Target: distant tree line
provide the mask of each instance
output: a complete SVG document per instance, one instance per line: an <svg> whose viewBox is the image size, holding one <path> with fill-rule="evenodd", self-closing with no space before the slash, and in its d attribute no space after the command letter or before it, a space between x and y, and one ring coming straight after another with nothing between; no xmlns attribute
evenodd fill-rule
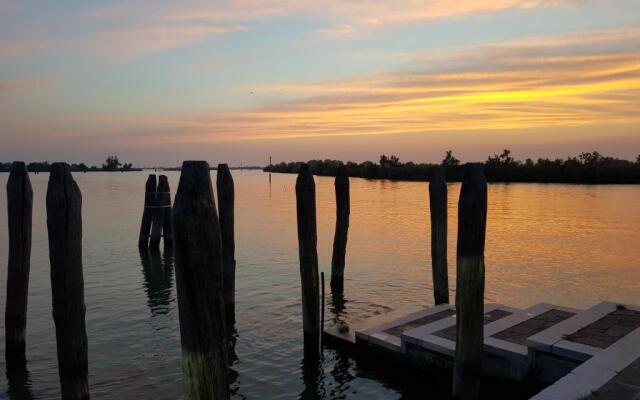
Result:
<svg viewBox="0 0 640 400"><path fill-rule="evenodd" d="M529 158L524 161L514 160L509 149L504 149L502 153L489 156L485 162L481 163L488 181L497 182L579 183L594 184L632 183L636 184L640 183L640 155L633 161L619 159L603 155L596 151L583 153L575 157L551 159L541 157L535 161ZM417 181L428 180L434 168L440 165L444 168L447 181L462 181L464 166L460 160L454 157L452 151L448 151L440 164L401 162L397 156L382 155L377 163L370 161L359 163L349 161L345 163L349 176L371 179L383 179ZM313 174L321 176L335 176L343 161L328 160L310 160L308 163ZM297 173L301 162L281 163L264 167L264 172Z"/></svg>
<svg viewBox="0 0 640 400"><path fill-rule="evenodd" d="M102 167L93 166L89 167L84 163L76 163L70 164L71 171L76 172L101 171L131 171L135 170L130 162L124 164L120 163L117 156L109 156L107 159L105 164L102 164ZM51 165L47 160L43 162L32 162L26 165L29 172L49 172ZM12 162L4 163L0 162L0 172L9 172L11 168Z"/></svg>

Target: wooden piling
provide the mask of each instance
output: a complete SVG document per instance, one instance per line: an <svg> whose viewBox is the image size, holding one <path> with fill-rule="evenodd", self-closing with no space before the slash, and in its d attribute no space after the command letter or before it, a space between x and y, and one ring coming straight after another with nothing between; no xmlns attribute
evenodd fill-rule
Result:
<svg viewBox="0 0 640 400"><path fill-rule="evenodd" d="M315 185L313 177L307 164L302 163L296 183L296 197L299 253L302 295L303 324L305 351L308 355L318 354L319 348L320 326L319 283L317 245L316 210Z"/></svg>
<svg viewBox="0 0 640 400"><path fill-rule="evenodd" d="M85 321L84 284L82 266L82 225L81 212L82 200L81 193L70 172L69 166L65 163L52 163L46 198L47 219L53 310L53 315L56 331L57 350L62 399L89 399L87 341Z"/></svg>
<svg viewBox="0 0 640 400"><path fill-rule="evenodd" d="M7 195L9 242L5 320L5 358L8 369L19 369L24 368L26 339L27 306L29 279L32 230L32 215L33 193L27 170L24 162L13 162L6 187Z"/></svg>
<svg viewBox="0 0 640 400"><path fill-rule="evenodd" d="M321 347L322 345L322 338L324 334L325 311L325 279L324 272L321 272L321 313L320 318L321 326L320 330L321 334L320 333Z"/></svg>
<svg viewBox="0 0 640 400"><path fill-rule="evenodd" d="M350 188L349 179L346 167L343 164L339 169L335 179L336 211L336 225L334 238L331 271L331 280L330 284L333 292L343 290L344 284L344 274L350 212Z"/></svg>
<svg viewBox="0 0 640 400"><path fill-rule="evenodd" d="M487 186L484 174L479 166L475 165L467 167L461 190L458 209L457 275L456 298L457 334L453 383L453 398L466 400L478 398L483 354L483 319L485 275L484 254L487 207Z"/></svg>
<svg viewBox="0 0 640 400"><path fill-rule="evenodd" d="M235 323L235 269L236 265L235 256L234 210L234 182L227 164L218 164L216 184L217 188L218 206L220 223L222 251L223 279L226 323L229 330Z"/></svg>
<svg viewBox="0 0 640 400"><path fill-rule="evenodd" d="M183 368L186 399L229 399L228 360L225 332L224 301L222 293L223 283L221 236L208 164L203 161L184 161L172 213L174 232L174 248L176 283L178 299Z"/></svg>
<svg viewBox="0 0 640 400"><path fill-rule="evenodd" d="M442 167L436 167L429 183L430 214L431 220L431 244L432 274L435 305L449 302L448 271L447 258L447 187L445 179L444 171Z"/></svg>
<svg viewBox="0 0 640 400"><path fill-rule="evenodd" d="M149 208L151 208L152 221L149 242L149 249L158 251L163 233L164 219L164 209L161 204L165 201L163 193L160 190L160 184L158 184L153 200L153 205ZM162 175L159 179L162 180Z"/></svg>
<svg viewBox="0 0 640 400"><path fill-rule="evenodd" d="M171 193L167 175L160 175L158 184L159 204L162 208L160 209L163 214L163 224L162 233L164 241L164 245L165 249L171 248L173 245L173 233L171 213Z"/></svg>
<svg viewBox="0 0 640 400"><path fill-rule="evenodd" d="M157 191L156 174L150 174L145 185L145 199L140 231L138 247L147 247L149 244L149 239L153 217L153 207L155 203L156 191Z"/></svg>

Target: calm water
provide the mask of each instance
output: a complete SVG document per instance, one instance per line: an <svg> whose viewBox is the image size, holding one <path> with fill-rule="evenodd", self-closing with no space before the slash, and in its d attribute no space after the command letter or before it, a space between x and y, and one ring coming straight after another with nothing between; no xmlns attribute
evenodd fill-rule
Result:
<svg viewBox="0 0 640 400"><path fill-rule="evenodd" d="M585 308L604 299L640 303L640 187L518 184L489 185L489 212L486 253L487 265L486 300L523 307L542 301ZM83 194L84 268L91 389L93 399L174 399L182 396L178 315L171 257L141 257L136 245L147 172L74 174ZM302 371L302 334L295 208L294 175L273 174L271 185L265 173L233 171L236 187L237 299L238 338L233 369L238 373L233 386L236 399L340 398L345 399L393 399L418 397L414 386L357 368L353 360L327 349L321 365ZM426 183L351 180L352 209L347 259L344 308L338 317L329 304L327 320L348 322L393 310L411 310L432 304L429 249L429 215ZM10 387L3 373L0 377L0 397L50 399L59 398L54 326L52 321L45 205L47 174L31 175L34 192L34 217L27 346L29 380L26 386ZM329 275L335 208L332 179L316 177L320 269ZM0 195L0 310L5 306L7 242L6 195ZM450 263L451 284L455 287L455 243L459 184L449 185ZM176 190L179 172L168 172L172 191ZM8 175L0 173L0 184L4 188ZM423 399L430 392L417 387Z"/></svg>

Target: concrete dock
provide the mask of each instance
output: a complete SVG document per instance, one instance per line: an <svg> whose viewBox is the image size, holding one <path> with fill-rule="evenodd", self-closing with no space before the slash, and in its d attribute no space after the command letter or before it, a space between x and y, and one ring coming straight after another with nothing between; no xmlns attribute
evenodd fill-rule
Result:
<svg viewBox="0 0 640 400"><path fill-rule="evenodd" d="M581 310L544 303L537 304L522 310L499 304L485 304L483 375L487 377L541 385L546 388L533 397L537 400L594 398L601 399L640 399L640 306L603 302L585 310ZM335 328L324 332L325 343L331 346L341 346L355 352L357 359L378 360L385 363L396 362L422 370L436 369L443 370L452 369L456 343L456 318L454 306L447 304L437 306L402 315L397 313L383 314L369 320L360 321L349 328Z"/></svg>

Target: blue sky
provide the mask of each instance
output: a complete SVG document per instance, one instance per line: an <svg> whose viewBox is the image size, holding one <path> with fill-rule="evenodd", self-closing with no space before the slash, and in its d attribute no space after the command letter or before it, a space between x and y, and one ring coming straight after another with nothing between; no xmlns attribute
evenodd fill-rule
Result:
<svg viewBox="0 0 640 400"><path fill-rule="evenodd" d="M184 159L201 158L212 162L263 163L270 153L279 161L316 158L375 159L382 153L398 154L403 160L436 161L450 148L464 160L478 160L507 146L517 157L562 156L595 149L630 159L640 152L638 105L640 101L640 3L636 0L487 0L312 1L252 0L209 2L188 0L177 3L166 1L41 2L0 0L0 160L61 160L100 163L106 154L114 154L140 165L175 165Z"/></svg>

